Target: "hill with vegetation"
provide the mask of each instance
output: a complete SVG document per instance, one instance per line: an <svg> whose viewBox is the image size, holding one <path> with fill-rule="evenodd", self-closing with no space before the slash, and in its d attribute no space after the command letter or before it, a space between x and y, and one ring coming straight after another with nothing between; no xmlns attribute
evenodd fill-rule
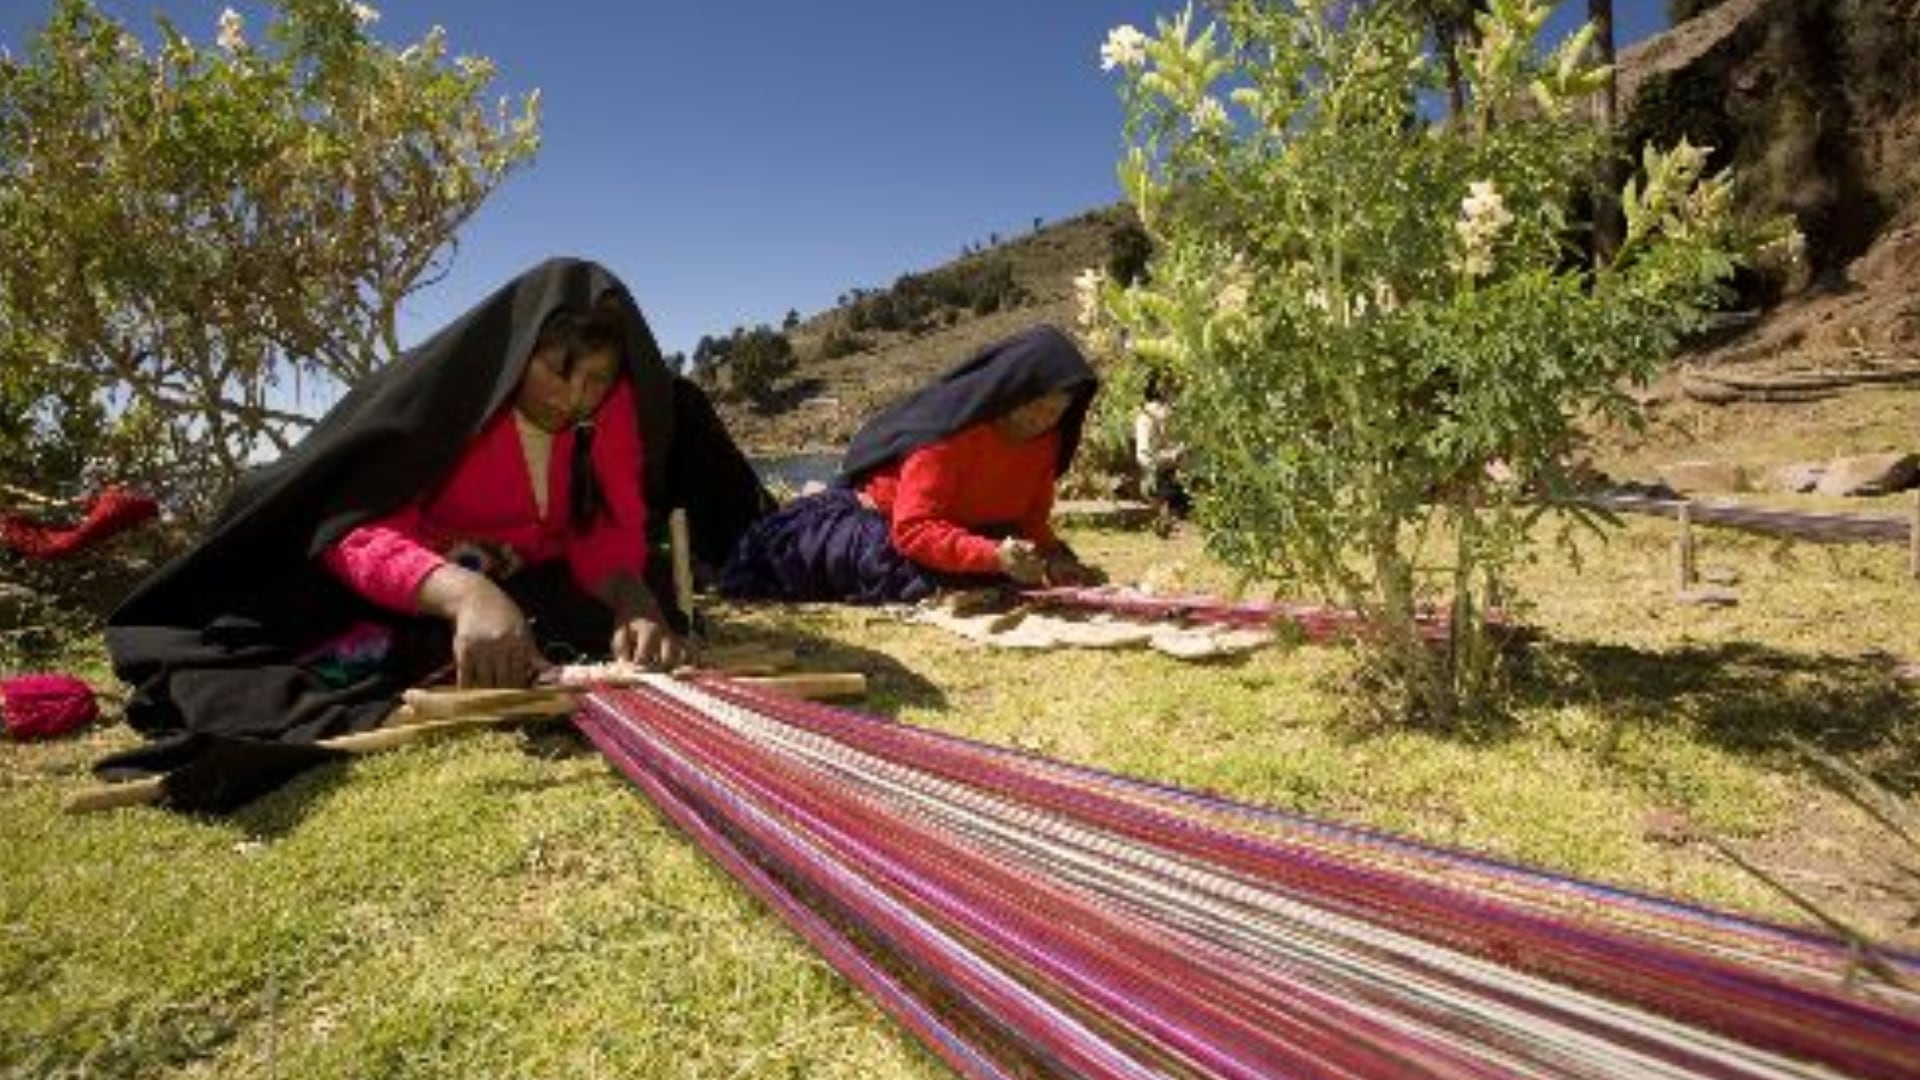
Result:
<svg viewBox="0 0 1920 1080"><path fill-rule="evenodd" d="M1791 281L1744 276L1722 331L1676 359L1671 374L1647 393L1652 428L1646 433L1600 433L1592 453L1608 472L1647 475L1675 456L1727 455L1760 472L1793 457L1882 448L1903 436L1912 443L1911 400L1900 379L1920 372L1920 305L1910 285L1920 273L1920 14L1910 0L1720 0L1669 30L1623 51L1617 70L1628 146L1686 138L1714 148L1711 167L1735 169L1739 204L1753 218L1791 212L1807 237L1805 270ZM837 448L877 408L1002 334L1037 321L1074 325L1074 278L1088 268L1112 268L1144 257L1144 239L1125 206L1112 206L979 247L944 265L908 275L884 289L854 289L834 308L787 322L788 357L757 394L736 387L724 361L705 370L733 432L757 455ZM1852 391L1797 397L1734 389L1812 372L1845 376L1878 372ZM928 282L1012 282L980 306L962 289L916 307L913 298L936 295ZM1731 369L1739 375L1706 383L1697 374Z"/></svg>
<svg viewBox="0 0 1920 1080"><path fill-rule="evenodd" d="M989 242L940 267L904 275L886 288L850 290L835 307L806 318L792 318L783 333L791 348L792 364L757 395L736 376L731 358L712 363L696 349L696 375L717 391L731 431L754 454L772 454L840 447L872 412L996 338L1043 320L1071 327L1075 317L1073 279L1087 267L1104 267L1143 249L1144 238L1126 207L1108 207L1037 227L1027 235ZM754 331L741 329L728 336L732 341L749 341Z"/></svg>

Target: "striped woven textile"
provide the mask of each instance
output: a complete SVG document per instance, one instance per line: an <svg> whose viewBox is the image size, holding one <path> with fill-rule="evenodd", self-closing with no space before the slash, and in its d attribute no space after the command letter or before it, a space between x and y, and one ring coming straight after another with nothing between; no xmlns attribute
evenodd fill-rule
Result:
<svg viewBox="0 0 1920 1080"><path fill-rule="evenodd" d="M1265 629L1291 624L1309 640L1323 642L1342 640L1360 633L1366 624L1361 615L1349 609L1327 605L1285 601L1231 601L1205 594L1153 595L1113 586L1036 588L1020 590L1020 600L1037 606L1101 612L1144 620L1171 620L1246 629ZM1433 611L1419 614L1416 628L1425 640L1436 643L1446 641L1450 624L1446 612ZM1497 628L1503 625L1497 615L1488 621Z"/></svg>
<svg viewBox="0 0 1920 1080"><path fill-rule="evenodd" d="M1785 510L1745 506L1730 502L1674 500L1633 495L1609 494L1588 498L1591 505L1618 513L1630 513L1678 518L1683 505L1689 506L1691 521L1772 536L1785 537L1816 543L1861 543L1908 544L1913 523L1904 516Z"/></svg>
<svg viewBox="0 0 1920 1080"><path fill-rule="evenodd" d="M636 687L589 692L575 721L601 750L704 849L962 1077L1920 1077L1920 993L1851 973L1846 945L1812 934L1339 825L1122 777L705 678L681 681L655 677ZM1920 956L1881 956L1900 986L1920 986Z"/></svg>

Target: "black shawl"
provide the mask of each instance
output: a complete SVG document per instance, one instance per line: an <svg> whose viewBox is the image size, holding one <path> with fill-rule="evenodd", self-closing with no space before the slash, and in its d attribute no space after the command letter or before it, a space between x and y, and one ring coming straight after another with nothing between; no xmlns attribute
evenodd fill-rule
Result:
<svg viewBox="0 0 1920 1080"><path fill-rule="evenodd" d="M933 382L876 414L854 436L842 461L838 484L853 487L876 471L918 449L982 421L1002 416L1027 402L1059 389L1070 394L1070 406L1059 423L1061 441L1055 476L1066 472L1077 450L1086 413L1098 384L1095 372L1069 336L1051 325L1036 325L989 345Z"/></svg>
<svg viewBox="0 0 1920 1080"><path fill-rule="evenodd" d="M299 649L359 618L384 617L334 578L316 557L346 532L424 495L445 478L488 419L512 398L543 323L559 308L584 309L610 296L624 323L626 374L633 386L644 458L643 488L652 524L663 525L667 507L689 504L696 552L717 565L738 534L772 502L699 393L669 371L641 312L620 281L598 264L554 258L519 276L421 345L358 383L288 454L242 478L205 538L138 587L109 618L106 639L117 676L134 687L126 712L131 725L162 742L101 763L103 773L167 768L166 796L175 806L225 810L324 756L313 741L378 725L407 681L392 673L344 687L325 686L295 663Z"/></svg>

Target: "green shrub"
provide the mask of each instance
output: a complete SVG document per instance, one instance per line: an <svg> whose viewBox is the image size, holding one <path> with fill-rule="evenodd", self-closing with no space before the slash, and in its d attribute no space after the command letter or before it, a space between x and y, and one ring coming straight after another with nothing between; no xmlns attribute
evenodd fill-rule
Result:
<svg viewBox="0 0 1920 1080"><path fill-rule="evenodd" d="M821 340L818 355L821 360L833 359L860 352L870 347L870 343L858 334L843 328L835 328L827 333Z"/></svg>
<svg viewBox="0 0 1920 1080"><path fill-rule="evenodd" d="M281 0L264 32L251 37L238 13L222 16L215 45L199 46L166 22L152 50L86 0L60 0L23 56L0 56L0 390L9 417L29 418L0 430L0 451L43 458L42 482L63 485L95 472L165 486L179 510L206 512L253 456L286 447L311 421L285 386L349 384L398 354L396 315L405 298L441 271L456 230L537 146L537 98L516 111L490 101L491 64L475 57L450 58L442 31L400 51L372 39L373 8L340 0Z"/></svg>
<svg viewBox="0 0 1920 1080"><path fill-rule="evenodd" d="M770 400L778 379L794 370L798 361L790 341L785 335L763 324L749 331L737 331L727 354L726 363L731 391L759 405Z"/></svg>
<svg viewBox="0 0 1920 1080"><path fill-rule="evenodd" d="M1676 24L1692 18L1721 4L1724 0L1668 0L1668 10L1671 21Z"/></svg>
<svg viewBox="0 0 1920 1080"><path fill-rule="evenodd" d="M1122 75L1129 148L1120 168L1124 191L1154 244L1148 278L1128 287L1091 272L1081 284L1096 350L1126 347L1137 362L1163 369L1179 387L1173 435L1186 446L1201 519L1214 552L1252 577L1296 580L1371 614L1380 632L1367 640L1374 701L1398 715L1447 722L1498 706L1501 679L1485 620L1542 509L1569 494L1561 459L1584 416L1637 417L1625 386L1651 376L1680 333L1697 324L1731 272L1728 178L1703 176L1705 155L1684 142L1667 153L1650 152L1623 193L1628 235L1609 263L1587 269L1567 257L1567 208L1588 184L1596 139L1578 100L1603 85L1586 63L1586 31L1542 59L1533 43L1550 10L1541 0L1493 0L1465 57L1470 111L1441 124L1425 122L1408 104L1443 91L1417 13L1403 5L1282 5L1229 0L1216 6L1226 27L1196 25L1190 12L1162 23L1152 37L1126 26L1112 32L1103 54ZM1447 648L1424 647L1415 618L1433 604L1453 613Z"/></svg>

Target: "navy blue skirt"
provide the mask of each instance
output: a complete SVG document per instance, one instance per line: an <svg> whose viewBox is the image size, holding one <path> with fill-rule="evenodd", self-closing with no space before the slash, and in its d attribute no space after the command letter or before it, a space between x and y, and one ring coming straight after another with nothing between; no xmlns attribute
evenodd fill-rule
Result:
<svg viewBox="0 0 1920 1080"><path fill-rule="evenodd" d="M859 604L912 603L931 595L944 579L908 559L890 543L887 520L849 489L836 488L797 499L755 523L741 539L719 577L719 591L728 598L847 602Z"/></svg>

